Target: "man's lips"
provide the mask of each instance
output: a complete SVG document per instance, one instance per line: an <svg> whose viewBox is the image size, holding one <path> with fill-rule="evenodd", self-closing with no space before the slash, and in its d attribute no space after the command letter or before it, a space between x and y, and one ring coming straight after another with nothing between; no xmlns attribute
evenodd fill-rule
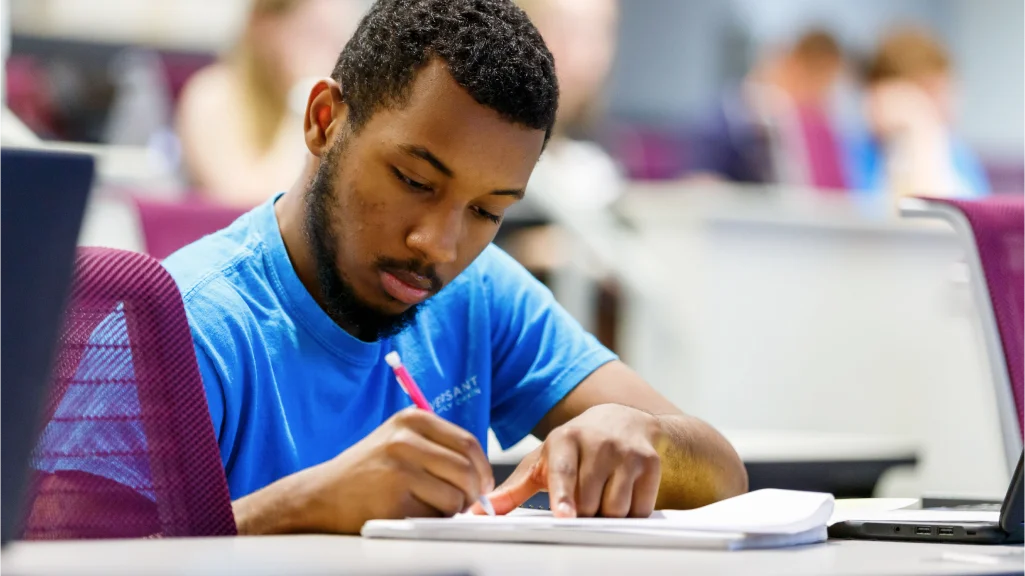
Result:
<svg viewBox="0 0 1025 576"><path fill-rule="evenodd" d="M381 271L380 275L382 286L389 295L399 301L409 305L419 304L428 298L432 292L432 282L427 278L411 272L396 270L394 271Z"/></svg>

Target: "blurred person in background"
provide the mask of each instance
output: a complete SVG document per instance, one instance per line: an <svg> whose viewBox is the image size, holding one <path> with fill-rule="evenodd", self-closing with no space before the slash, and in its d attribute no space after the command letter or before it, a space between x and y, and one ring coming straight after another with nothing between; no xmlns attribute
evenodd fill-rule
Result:
<svg viewBox="0 0 1025 576"><path fill-rule="evenodd" d="M339 52L355 28L361 13L360 0L254 0L247 23L235 48L219 62L199 71L185 87L178 110L177 129L182 146L183 160L189 176L201 195L221 203L246 207L258 205L273 191L287 189L304 164L302 121L310 79L327 74L332 68Z"/></svg>
<svg viewBox="0 0 1025 576"><path fill-rule="evenodd" d="M531 177L531 185L577 207L600 207L606 205L619 195L622 177L614 161L602 148L590 141L573 138L571 134L586 133L596 118L603 89L612 65L616 48L619 6L617 0L517 0L538 29L553 54L560 91L558 115L553 139Z"/></svg>
<svg viewBox="0 0 1025 576"><path fill-rule="evenodd" d="M989 188L983 169L971 150L952 133L956 114L955 79L950 58L942 45L924 30L907 28L894 31L882 39L866 67L865 115L870 135L854 145L852 161L854 185L858 189L888 193L897 198L909 195L968 197L986 195Z"/></svg>
<svg viewBox="0 0 1025 576"><path fill-rule="evenodd" d="M530 180L524 206L519 210L520 226L509 226L497 242L538 278L553 288L559 301L578 320L591 327L604 345L614 349L616 291L613 283L604 278L599 264L557 225L539 224L550 220L551 215L602 209L616 199L622 191L624 178L619 167L608 153L593 141L579 137L593 131L600 118L601 98L616 52L619 6L617 0L516 0L538 29L553 55L560 91L558 113L551 141L536 166Z"/></svg>
<svg viewBox="0 0 1025 576"><path fill-rule="evenodd" d="M808 31L785 50L770 53L752 68L739 87L726 93L702 134L695 153L692 177L707 177L747 183L785 183L833 190L846 188L847 180L843 166L843 148L834 130L829 111L834 88L844 68L844 59L840 46L830 33L820 30Z"/></svg>

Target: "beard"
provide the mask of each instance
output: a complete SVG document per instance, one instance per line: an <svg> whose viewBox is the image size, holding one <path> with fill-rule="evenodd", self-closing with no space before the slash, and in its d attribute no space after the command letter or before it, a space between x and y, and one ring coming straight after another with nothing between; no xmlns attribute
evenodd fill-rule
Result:
<svg viewBox="0 0 1025 576"><path fill-rule="evenodd" d="M413 306L398 314L382 311L358 296L352 285L338 268L337 255L341 245L331 223L338 221L333 216L335 201L332 180L338 177L338 169L344 148L344 138L339 138L324 157L315 175L306 189L305 200L306 210L304 232L316 265L316 278L320 292L322 309L339 326L360 340L370 342L396 335L413 323L422 303ZM387 258L379 258L376 263L379 269L399 269L412 271L431 279L432 293L440 289L441 283L431 266L424 266L415 260L405 262Z"/></svg>

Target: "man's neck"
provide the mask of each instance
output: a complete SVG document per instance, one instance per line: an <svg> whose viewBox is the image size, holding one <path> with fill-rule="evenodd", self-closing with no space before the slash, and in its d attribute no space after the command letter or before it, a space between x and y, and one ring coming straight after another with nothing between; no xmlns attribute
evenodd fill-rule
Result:
<svg viewBox="0 0 1025 576"><path fill-rule="evenodd" d="M274 207L279 228L288 257L299 279L317 303L323 307L319 284L317 280L316 265L314 257L305 235L305 192L307 183L312 176L309 166L303 174L287 192L276 203Z"/></svg>

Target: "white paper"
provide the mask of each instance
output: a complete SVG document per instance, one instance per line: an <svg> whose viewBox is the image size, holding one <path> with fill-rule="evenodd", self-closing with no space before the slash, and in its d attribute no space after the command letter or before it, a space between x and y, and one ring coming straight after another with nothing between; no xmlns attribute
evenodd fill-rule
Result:
<svg viewBox="0 0 1025 576"><path fill-rule="evenodd" d="M396 521L381 520L368 522L361 533L366 537L409 538L452 540L570 543L576 544L648 546L671 546L726 549L757 547L774 547L825 541L825 525L833 511L833 497L829 494L768 489L753 492L690 511L658 511L647 519L610 519L598 518L556 519L549 513L531 511L500 517L461 515L446 519L412 519Z"/></svg>
<svg viewBox="0 0 1025 576"><path fill-rule="evenodd" d="M833 513L829 521L829 525L844 521L851 518L902 509L917 505L921 501L916 498L855 498L851 499L840 499L835 501Z"/></svg>
<svg viewBox="0 0 1025 576"><path fill-rule="evenodd" d="M791 534L805 532L816 527L825 526L833 512L834 500L832 494L774 489L763 489L715 503L698 509L686 511L669 510L657 511L652 517L661 515L675 527L711 531L735 531L747 533L776 534Z"/></svg>

